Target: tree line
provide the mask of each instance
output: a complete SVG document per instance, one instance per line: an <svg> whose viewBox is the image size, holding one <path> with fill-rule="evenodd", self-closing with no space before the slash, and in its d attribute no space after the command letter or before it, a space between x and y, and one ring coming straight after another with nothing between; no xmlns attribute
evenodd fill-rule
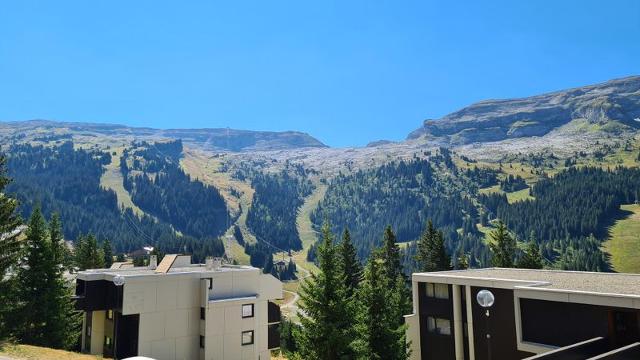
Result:
<svg viewBox="0 0 640 360"><path fill-rule="evenodd" d="M620 205L637 202L640 189L640 170L626 168L606 169L586 167L568 169L559 173L552 178L543 178L531 188L530 193L535 199L516 202L510 205L504 194L481 195L480 199L490 216L501 219L512 232L520 239L534 238L541 245L544 257L558 263L557 267L576 270L605 271L610 269L606 257L600 249L599 242L607 237L606 228L620 215Z"/></svg>
<svg viewBox="0 0 640 360"><path fill-rule="evenodd" d="M139 249L147 245L152 245L167 253L176 252L187 252L193 254L195 261L203 261L207 255L219 256L224 253L224 246L221 240L213 236L200 238L176 233L170 222L166 222L146 215L138 216L129 208L119 208L116 193L102 187L100 181L105 165L111 163L111 154L99 150L75 148L72 142L67 142L59 146L34 146L27 144L13 145L6 150L6 162L8 174L14 181L6 185L6 192L16 198L18 212L24 218L28 218L35 208L39 205L44 216L50 218L54 212L60 215L65 240L76 241L85 234L93 234L101 242L105 239L110 239L115 253L127 253Z"/></svg>
<svg viewBox="0 0 640 360"><path fill-rule="evenodd" d="M285 251L302 249L302 245L296 225L297 210L303 203L305 197L313 192L313 185L306 177L303 169L297 168L290 168L274 174L262 173L255 174L251 180L251 187L255 190L251 206L247 215L247 225L254 235L260 239L265 240L277 248Z"/></svg>
<svg viewBox="0 0 640 360"><path fill-rule="evenodd" d="M199 238L220 236L227 228L231 221L224 199L216 188L194 180L181 169L178 162L182 152L182 141L173 142L152 144L144 142L134 149L124 151L120 163L124 187L130 194L133 202L143 210L170 224L184 234Z"/></svg>
<svg viewBox="0 0 640 360"><path fill-rule="evenodd" d="M74 251L70 250L64 241L62 222L57 214L53 214L48 224L38 205L34 207L25 228L18 213L18 200L7 195L5 191L11 181L6 172L6 158L0 155L0 341L10 338L21 343L48 347L68 349L78 349L82 320L81 314L75 310L72 300L73 283L64 276L71 270L83 270L87 268L108 266L113 259L110 244L107 240L99 246L94 236L82 236Z"/></svg>
<svg viewBox="0 0 640 360"><path fill-rule="evenodd" d="M351 174L340 174L331 180L325 196L311 215L314 228L319 229L325 216L331 221L333 233L345 228L349 228L360 259L366 259L373 248L381 246L379 235L389 223L395 231L399 242L409 242L418 239L423 229L422 225L429 219L445 234L447 250L451 253L462 251L471 254L472 263L477 266L482 265L487 257L487 250L482 241L482 234L477 230L480 214L473 198L474 194L478 187L477 181L484 183L492 183L496 181L494 172L476 168L460 172L452 160L450 152L440 150L428 158L416 158L392 162L373 169L359 170ZM409 246L407 251L415 253L415 249Z"/></svg>
<svg viewBox="0 0 640 360"><path fill-rule="evenodd" d="M286 319L282 322L281 348L291 359L407 359L410 354L405 335L406 326L402 317L411 312L411 296L402 262L402 253L391 225L384 228L381 238L381 246L373 249L365 265L361 264L349 230L345 229L340 240L336 241L330 224L326 220L321 228L322 238L318 245L316 254L320 271L302 284L300 311L301 324L297 325ZM446 249L444 233L429 221L416 243L417 250L414 259L417 265L416 271L446 271L454 268L465 269L468 265L464 258L455 265ZM516 262L515 238L500 223L492 235L491 260L495 266L541 268L542 264L537 247L528 247Z"/></svg>

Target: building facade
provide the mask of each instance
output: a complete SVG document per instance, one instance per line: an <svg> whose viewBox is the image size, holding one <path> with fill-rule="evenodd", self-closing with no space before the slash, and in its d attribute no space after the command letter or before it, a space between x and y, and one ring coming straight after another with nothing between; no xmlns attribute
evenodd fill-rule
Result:
<svg viewBox="0 0 640 360"><path fill-rule="evenodd" d="M82 339L82 351L120 359L135 356L145 356L160 360L225 359L270 359L270 349L279 348L279 306L271 301L282 298L282 284L270 274L262 274L261 269L245 266L229 266L211 262L206 265L191 264L190 256L167 255L157 267L152 259L150 267L136 267L90 270L79 273L76 282L76 307L84 312Z"/></svg>
<svg viewBox="0 0 640 360"><path fill-rule="evenodd" d="M640 275L562 271L491 268L427 273L416 273L412 275L413 314L406 316L407 336L412 352L412 359L445 360L576 359L640 359ZM489 291L494 301L490 307L482 307L476 297L483 290Z"/></svg>

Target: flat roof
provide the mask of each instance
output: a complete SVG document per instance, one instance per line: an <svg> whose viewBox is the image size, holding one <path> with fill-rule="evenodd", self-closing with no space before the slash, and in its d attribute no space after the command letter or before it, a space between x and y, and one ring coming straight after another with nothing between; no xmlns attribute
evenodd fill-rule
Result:
<svg viewBox="0 0 640 360"><path fill-rule="evenodd" d="M612 273L551 270L539 270L504 268L487 268L481 269L456 270L437 272L413 273L414 280L423 281L439 277L443 278L443 282L452 283L446 280L461 280L511 283L509 287L516 288L529 288L534 289L592 293L604 295L620 295L640 298L640 274Z"/></svg>
<svg viewBox="0 0 640 360"><path fill-rule="evenodd" d="M254 267L241 265L222 265L218 270L207 270L206 265L204 264L190 264L192 265L173 267L166 273L159 273L145 266L114 269L104 268L106 269L91 269L78 272L78 278L84 280L111 279L116 276L130 277L151 276L158 276L175 275L189 273L193 273L212 274L224 272L251 271L260 270Z"/></svg>

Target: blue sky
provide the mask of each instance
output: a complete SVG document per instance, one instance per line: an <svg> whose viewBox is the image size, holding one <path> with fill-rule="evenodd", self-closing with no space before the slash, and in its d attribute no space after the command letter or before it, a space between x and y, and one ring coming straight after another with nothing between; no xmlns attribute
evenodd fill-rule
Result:
<svg viewBox="0 0 640 360"><path fill-rule="evenodd" d="M0 10L0 120L43 119L118 123L162 128L219 127L260 130L297 130L307 132L332 146L359 146L378 139L401 140L427 118L437 118L481 99L519 97L640 73L640 1L341 1L233 1L224 3L211 1L20 1L4 2Z"/></svg>

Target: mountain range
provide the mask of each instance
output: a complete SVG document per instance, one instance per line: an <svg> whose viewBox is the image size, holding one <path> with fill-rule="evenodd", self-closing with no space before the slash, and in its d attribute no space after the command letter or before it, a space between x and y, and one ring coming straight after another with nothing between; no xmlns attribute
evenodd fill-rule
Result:
<svg viewBox="0 0 640 360"><path fill-rule="evenodd" d="M337 233L349 227L361 259L380 243L378 234L390 223L406 246L406 262L410 268L414 241L429 218L446 234L448 251L467 253L474 266L488 265L488 252L483 239L496 219L504 220L519 238L536 232L545 255L555 265L574 269L607 270L611 267L600 246L607 240L607 226L627 214L618 210L640 198L640 175L634 170L609 174L601 171L619 167L636 169L640 163L640 76L634 76L598 84L519 99L481 101L436 120L427 120L403 141L373 141L364 147L332 148L308 134L294 131L276 132L227 129L154 129L121 125L30 120L0 123L0 142L9 159L9 175L16 179L10 188L20 200L24 217L38 203L48 212L61 212L66 234L71 240L87 231L112 239L117 251L127 252L144 245L159 245L165 252L187 249L199 256L223 251L259 267L275 253L291 253L297 262L313 261L313 245L318 228L327 215ZM568 217L580 225L569 229L562 224ZM591 192L604 179L617 185L613 188L602 186ZM535 214L536 219L522 218L523 213ZM547 208L560 209L548 217ZM223 246L221 238L235 239ZM577 198L585 202L567 200Z"/></svg>

